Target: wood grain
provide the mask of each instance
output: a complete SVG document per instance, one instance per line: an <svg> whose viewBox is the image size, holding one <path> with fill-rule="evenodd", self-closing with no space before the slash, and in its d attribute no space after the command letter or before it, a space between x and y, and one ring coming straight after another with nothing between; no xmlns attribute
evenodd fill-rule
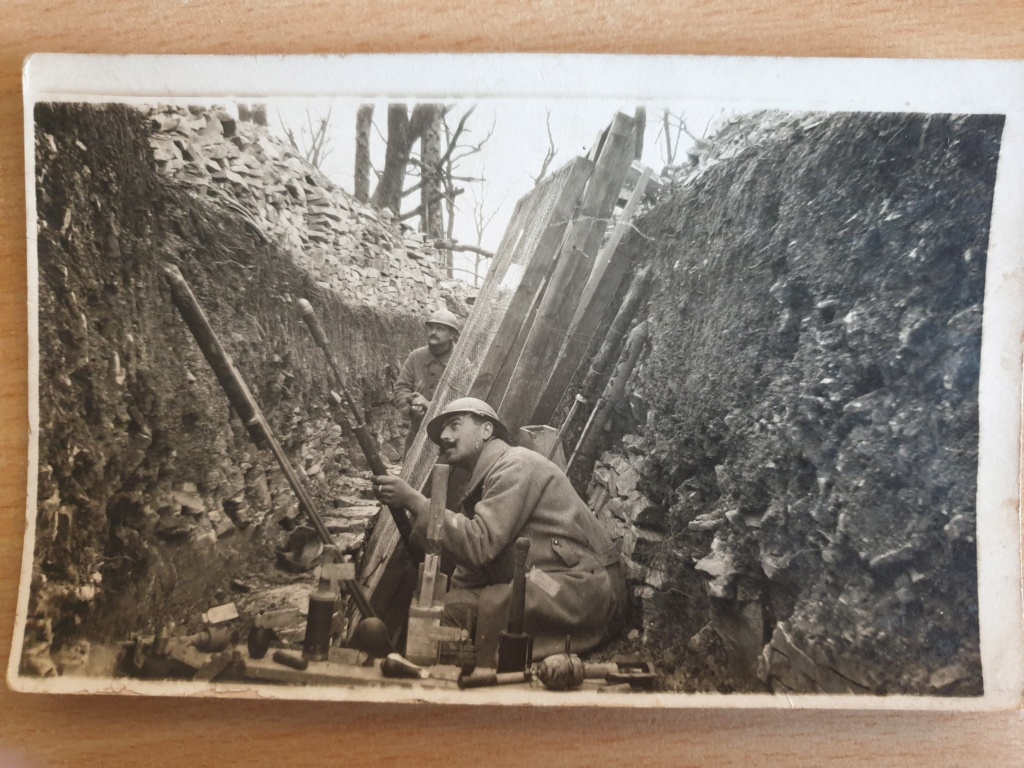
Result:
<svg viewBox="0 0 1024 768"><path fill-rule="evenodd" d="M75 0L9 0L0 5L0 449L0 664L7 668L22 549L27 442L25 225L20 67L24 56L36 52L284 54L288 53L537 51L938 58L1024 58L1024 5L1015 0L862 0L858 2L761 0L509 2L490 0L462 5L441 0L403 0L257 3L240 0ZM545 764L714 765L1019 765L1024 759L1024 719L1017 713L969 714L775 711L611 711L367 705L24 695L0 688L0 765L224 765L385 764L397 760L427 766Z"/></svg>

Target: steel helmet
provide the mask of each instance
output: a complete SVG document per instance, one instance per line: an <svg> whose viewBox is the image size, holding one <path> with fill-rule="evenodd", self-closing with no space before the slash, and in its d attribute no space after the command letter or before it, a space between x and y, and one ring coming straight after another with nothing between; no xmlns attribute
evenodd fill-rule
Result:
<svg viewBox="0 0 1024 768"><path fill-rule="evenodd" d="M447 309L440 309L429 316L424 325L434 324L443 325L453 329L460 334L462 330L462 323L456 315Z"/></svg>
<svg viewBox="0 0 1024 768"><path fill-rule="evenodd" d="M427 425L427 434L435 444L440 444L440 436L445 420L451 415L461 413L468 413L483 417L492 422L495 436L507 442L509 438L508 429L499 419L493 408L484 401L476 398L467 397L457 399L446 405Z"/></svg>

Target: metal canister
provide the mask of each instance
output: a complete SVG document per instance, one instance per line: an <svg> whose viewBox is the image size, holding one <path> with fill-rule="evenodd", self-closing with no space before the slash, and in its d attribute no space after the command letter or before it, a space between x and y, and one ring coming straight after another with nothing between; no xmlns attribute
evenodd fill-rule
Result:
<svg viewBox="0 0 1024 768"><path fill-rule="evenodd" d="M302 652L303 658L312 661L327 661L333 624L333 619L338 599L338 595L332 588L330 579L321 576L318 587L310 593L306 630Z"/></svg>

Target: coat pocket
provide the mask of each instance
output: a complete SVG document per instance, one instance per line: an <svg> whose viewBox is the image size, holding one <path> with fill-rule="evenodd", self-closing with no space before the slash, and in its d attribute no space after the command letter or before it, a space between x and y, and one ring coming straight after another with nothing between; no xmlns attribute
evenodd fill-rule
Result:
<svg viewBox="0 0 1024 768"><path fill-rule="evenodd" d="M551 539L551 545L552 549L558 560L564 564L567 568L575 568L580 562L580 557L575 548L570 544L558 539Z"/></svg>

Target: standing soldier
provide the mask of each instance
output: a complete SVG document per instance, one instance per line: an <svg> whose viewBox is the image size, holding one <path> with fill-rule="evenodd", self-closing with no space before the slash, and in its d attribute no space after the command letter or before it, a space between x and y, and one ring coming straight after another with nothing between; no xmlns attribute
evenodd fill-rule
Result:
<svg viewBox="0 0 1024 768"><path fill-rule="evenodd" d="M455 314L444 308L430 315L425 323L428 333L428 344L412 351L405 360L395 387L395 401L410 424L405 443L405 454L407 454L425 413L429 407L438 383L449 361L453 347L461 332L461 322Z"/></svg>

